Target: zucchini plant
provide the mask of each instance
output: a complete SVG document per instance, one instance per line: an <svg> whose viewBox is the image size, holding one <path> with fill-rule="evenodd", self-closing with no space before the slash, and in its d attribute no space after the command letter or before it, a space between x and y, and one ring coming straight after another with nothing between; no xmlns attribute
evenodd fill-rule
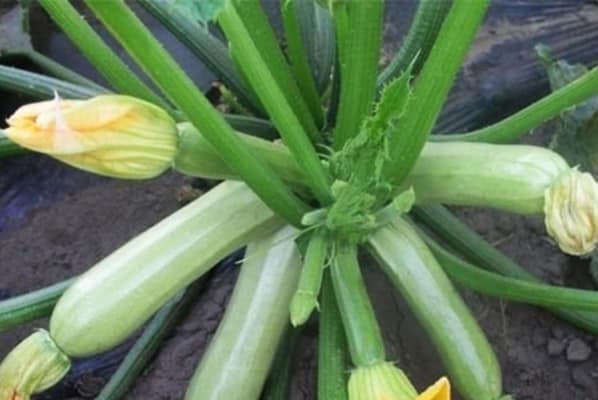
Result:
<svg viewBox="0 0 598 400"><path fill-rule="evenodd" d="M283 49L260 2L238 0L186 1L143 0L139 2L192 50L223 81L223 98L232 112L225 115L213 106L123 0L84 0L87 6L152 81L159 93L131 72L68 1L40 0L40 4L113 86L107 90L2 67L0 73L13 87L49 100L24 106L9 118L0 143L0 155L11 155L27 149L44 153L80 169L120 179L151 179L171 167L183 174L225 180L210 191L129 242L72 281L0 304L0 328L10 327L51 312L49 329L36 331L8 354L0 366L0 400L26 399L58 382L69 369L72 359L94 355L114 347L138 330L155 312L227 254L248 245L238 282L222 323L190 382L186 399L258 399L289 321L295 330L312 317L319 320L318 397L323 400L450 399L452 385L466 400L506 400L498 361L483 332L453 286L451 279L493 296L540 305L590 332L598 332L598 293L543 284L509 260L457 221L441 204L478 206L544 216L547 232L564 252L577 255L591 252L598 242L598 185L590 175L568 165L559 155L543 148L506 144L558 113L598 93L598 69L591 70L520 112L479 131L438 136L430 134L488 7L489 0L421 0L403 47L385 70L378 71L384 12L384 1L280 0L285 45ZM370 252L426 330L443 363L447 375L423 390L415 389L405 373L388 355L363 277L358 252ZM277 373L268 397L284 398L285 374ZM120 390L102 394L101 398L117 398L124 392L121 383L109 383ZM207 29L214 22L224 32L224 42Z"/></svg>

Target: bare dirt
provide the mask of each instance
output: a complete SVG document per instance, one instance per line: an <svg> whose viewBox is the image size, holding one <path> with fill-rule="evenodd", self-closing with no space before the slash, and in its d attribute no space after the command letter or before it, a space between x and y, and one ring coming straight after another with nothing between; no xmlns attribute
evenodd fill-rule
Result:
<svg viewBox="0 0 598 400"><path fill-rule="evenodd" d="M87 187L67 190L41 207L6 221L0 236L0 255L2 275L0 291L5 296L14 295L55 282L83 271L121 244L178 207L177 195L188 180L175 174L169 174L152 182L134 183L94 178L91 183L77 172L74 177L59 164L41 157L27 157L1 162L3 171L21 169L29 173L42 170L49 180L59 177L67 181L86 180ZM503 368L505 389L517 399L598 399L598 343L592 336L575 329L537 308L492 300L464 290L464 295L496 350ZM128 399L181 399L187 381L216 327L234 283L235 272L229 269L217 274L166 342L155 360L138 382ZM457 213L492 243L533 272L553 283L592 287L587 271L587 262L565 256L546 238L541 220L461 208ZM380 319L383 323L391 354L409 370L420 388L443 372L428 342L423 340L420 328L393 293L392 289L372 265L367 274ZM313 357L315 338L313 329L308 329L301 341L291 399L314 399L315 365ZM105 369L92 372L79 368L61 392L73 399L93 398L105 380ZM28 326L0 334L0 354L4 354L33 328L46 326L44 320ZM21 193L23 180L17 190L2 186L3 200L10 193ZM107 364L114 365L114 354ZM95 368L105 365L96 361Z"/></svg>
<svg viewBox="0 0 598 400"><path fill-rule="evenodd" d="M71 170L47 158L35 155L0 161L0 296L7 297L23 293L80 273L125 242L178 208L193 181L174 173L146 182L125 182L95 177ZM503 302L463 290L464 296L496 350L503 370L505 391L519 400L598 399L598 342L595 337L582 332L534 307ZM185 386L217 325L234 284L236 273L233 267L217 273L163 346L160 352L127 397L132 400L177 400L182 398ZM546 236L541 220L473 209L457 209L456 213L497 247L534 273L552 283L595 288L587 272L587 261L564 256ZM418 387L422 388L442 374L442 367L419 327L373 265L367 268L367 276L390 352L410 373ZM105 359L79 364L70 379L51 396L39 396L45 399L86 399L95 397L111 367L123 352L122 348ZM309 328L302 334L290 400L315 400L315 329ZM39 322L0 334L0 357L35 327L46 327L46 321ZM549 126L526 140L544 144L551 131ZM487 76L475 68L467 71L475 82L486 82Z"/></svg>

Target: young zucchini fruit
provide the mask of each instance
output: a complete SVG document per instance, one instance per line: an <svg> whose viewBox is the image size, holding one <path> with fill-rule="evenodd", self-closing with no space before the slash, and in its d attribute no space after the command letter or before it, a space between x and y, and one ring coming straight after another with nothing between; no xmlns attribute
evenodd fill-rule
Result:
<svg viewBox="0 0 598 400"><path fill-rule="evenodd" d="M565 160L556 153L540 147L521 145L494 145L482 143L471 143L457 142L437 143L431 142L426 144L424 152L405 182L405 187L414 186L418 203L437 202L445 204L492 207L524 214L537 214L543 211L545 190L570 169Z"/></svg>
<svg viewBox="0 0 598 400"><path fill-rule="evenodd" d="M451 142L441 143L429 142L425 146L415 166L403 184L403 188L414 187L417 204L434 203L489 207L524 214L544 214L546 228L549 234L565 253L577 255L590 253L598 243L598 184L590 175L569 167L562 157L556 153L540 147L523 145L503 145L463 142ZM174 164L175 168L189 175L235 178L230 171L201 137L191 133L193 127L179 127L181 136L179 152ZM245 142L279 172L285 180L299 188L306 186L299 169L284 146L242 135Z"/></svg>
<svg viewBox="0 0 598 400"><path fill-rule="evenodd" d="M297 286L301 264L300 256L294 242L295 230L289 227L280 230L275 234L252 243L248 246L244 262L235 288L223 319L218 328L192 379L184 399L191 400L258 400L280 341L285 329L288 325L288 308L293 294Z"/></svg>
<svg viewBox="0 0 598 400"><path fill-rule="evenodd" d="M413 312L430 336L443 361L452 382L466 400L496 400L501 398L502 390L501 372L493 351L481 329L431 253L412 227L405 220L397 218L391 225L381 228L369 238L369 248L386 273L405 299Z"/></svg>
<svg viewBox="0 0 598 400"><path fill-rule="evenodd" d="M78 278L59 300L51 317L49 334L56 347L66 357L84 357L93 355L114 347L134 332L162 305L177 292L211 268L221 258L244 245L255 236L266 234L283 223L245 184L236 182L224 182L206 194L149 229L104 259ZM13 387L16 382L4 381L0 383L0 390ZM32 391L18 394L25 399L40 388L30 387ZM16 357L11 352L0 368ZM20 371L36 380L35 376L26 368Z"/></svg>
<svg viewBox="0 0 598 400"><path fill-rule="evenodd" d="M598 245L598 185L590 174L580 172L575 168L570 168L562 157L556 153L540 147L521 145L496 145L480 143L427 143L424 151L425 157L420 158L404 185L413 185L418 203L434 202L446 204L491 207L523 214L544 214L546 230L565 253L576 255L588 254Z"/></svg>
<svg viewBox="0 0 598 400"><path fill-rule="evenodd" d="M185 122L177 124L178 132L178 151L173 162L173 168L186 175L215 179L238 179L237 175L230 169L214 148L192 124ZM252 153L262 158L275 169L283 179L294 184L306 186L303 173L286 146L281 143L276 143L243 133L237 133L243 142L250 147Z"/></svg>
<svg viewBox="0 0 598 400"><path fill-rule="evenodd" d="M386 360L386 356L383 339L375 315L374 310L369 300L357 259L357 247L352 244L340 242L335 244L334 256L331 266L332 287L337 300L339 312L344 329L351 358L355 368L351 372L347 387L348 396L349 400L395 399L424 400L445 400L450 392L450 384L446 378L442 378L419 396L404 372L393 363Z"/></svg>

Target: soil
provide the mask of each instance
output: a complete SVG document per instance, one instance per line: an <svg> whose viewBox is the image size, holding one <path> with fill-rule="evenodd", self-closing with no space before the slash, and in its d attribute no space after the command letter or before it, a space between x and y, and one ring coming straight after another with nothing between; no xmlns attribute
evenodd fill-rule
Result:
<svg viewBox="0 0 598 400"><path fill-rule="evenodd" d="M176 209L189 198L189 192L204 189L203 183L172 173L147 182L126 182L96 177L70 169L48 158L33 155L0 161L0 248L0 297L9 297L35 289L82 272L122 244ZM502 302L462 290L464 296L496 350L503 370L505 391L519 400L598 399L598 342L594 337L576 329L535 307ZM217 325L234 284L236 273L235 268L220 268L209 280L205 289L163 345L162 349L126 398L130 399L159 400L181 399L187 382ZM540 219L465 208L455 209L459 216L498 248L537 275L555 284L595 288L587 271L587 261L563 255L547 237ZM375 267L366 267L366 275L392 358L401 362L420 389L442 374L442 367L421 329ZM95 397L115 363L127 348L119 348L105 359L84 360L76 366L66 384L51 396L39 397L82 399ZM316 330L309 326L302 332L290 400L314 400ZM46 321L38 322L0 334L0 355L4 354L34 328L47 326ZM544 145L551 133L550 124L525 140ZM483 81L485 72L469 68L460 84L466 87L467 78ZM400 37L403 31L388 26L389 37Z"/></svg>

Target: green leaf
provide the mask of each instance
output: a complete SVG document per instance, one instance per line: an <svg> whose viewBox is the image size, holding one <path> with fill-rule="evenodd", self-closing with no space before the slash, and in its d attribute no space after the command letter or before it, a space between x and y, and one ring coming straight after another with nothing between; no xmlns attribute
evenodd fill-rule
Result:
<svg viewBox="0 0 598 400"><path fill-rule="evenodd" d="M551 148L561 155L572 165L578 165L584 170L597 174L598 170L598 95L560 113L559 127L550 144ZM587 68L580 64L570 64L563 60L555 60L546 46L538 45L536 50L548 73L551 89L555 91L576 80L588 72Z"/></svg>
<svg viewBox="0 0 598 400"><path fill-rule="evenodd" d="M404 113L412 92L410 83L412 75L412 69L415 59L409 65L406 70L401 73L397 78L393 80L382 89L380 99L376 105L373 115L366 120L366 128L368 131L381 132L393 127L393 123L397 121Z"/></svg>
<svg viewBox="0 0 598 400"><path fill-rule="evenodd" d="M390 195L391 184L384 179L382 169L389 156L388 144L399 120L407 107L411 94L410 80L411 76L411 69L409 68L400 76L387 85L382 92L379 102L375 106L372 115L366 118L358 134L348 140L341 150L332 155L332 168L337 178L351 183L354 187L359 188L365 193L383 195L380 199L382 203L387 199L384 195Z"/></svg>
<svg viewBox="0 0 598 400"><path fill-rule="evenodd" d="M358 134L348 139L342 149L331 156L331 168L336 178L332 188L335 202L329 210L326 220L327 228L336 232L350 242L358 243L379 225L379 221L386 219L385 215L379 215L379 210L390 198L393 192L392 182L383 175L383 167L389 159L389 143L397 124L409 102L411 94L410 80L411 76L410 68L384 88L379 101L375 106L372 115L366 118ZM414 201L414 192L405 191L393 200L392 215L398 210L404 212L409 210Z"/></svg>

